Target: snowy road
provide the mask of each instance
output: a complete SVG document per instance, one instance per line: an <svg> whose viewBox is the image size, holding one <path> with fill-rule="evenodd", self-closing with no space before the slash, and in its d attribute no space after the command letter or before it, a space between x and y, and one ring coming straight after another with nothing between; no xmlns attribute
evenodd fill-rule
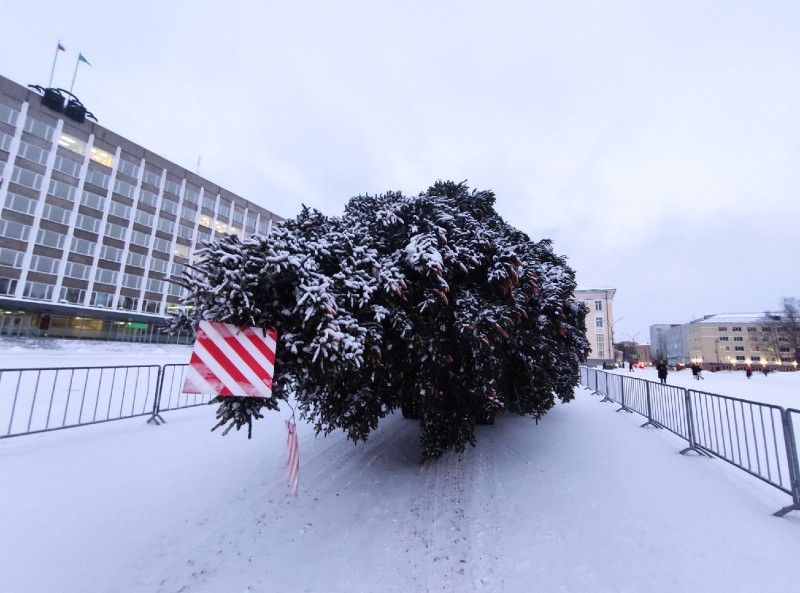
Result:
<svg viewBox="0 0 800 593"><path fill-rule="evenodd" d="M214 409L207 407L169 413L164 427L148 426L140 419L0 441L0 524L4 533L0 539L0 590L17 593L70 592L168 593L478 591L490 592L676 592L782 591L796 580L796 560L800 551L800 515L777 519L769 513L786 504L789 498L719 461L677 455L682 443L666 431L639 428L640 417L613 411L617 408L581 390L575 403L557 406L538 426L529 418L501 417L494 427L478 427L478 447L421 467L417 423L395 416L385 419L367 443L354 446L338 434L316 438L308 426L300 425L301 493L291 498L285 485L285 413L273 414L257 424L254 439L209 433Z"/></svg>

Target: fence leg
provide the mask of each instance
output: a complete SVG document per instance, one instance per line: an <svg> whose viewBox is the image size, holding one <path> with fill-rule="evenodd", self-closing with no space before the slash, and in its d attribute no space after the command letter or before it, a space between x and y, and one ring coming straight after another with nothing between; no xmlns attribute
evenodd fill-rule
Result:
<svg viewBox="0 0 800 593"><path fill-rule="evenodd" d="M160 404L161 396L165 374L164 367L159 366L159 370L156 385L156 393L154 399L153 412L146 422L157 425L160 425L166 422L160 414Z"/></svg>
<svg viewBox="0 0 800 593"><path fill-rule="evenodd" d="M680 454L685 455L692 451L699 455L706 456L710 458L713 456L699 448L696 443L694 431L694 420L692 410L691 400L689 390L684 389L686 410L687 424L689 440L689 447L686 448L680 451Z"/></svg>
<svg viewBox="0 0 800 593"><path fill-rule="evenodd" d="M800 461L793 429L791 416L788 411L782 410L781 414L784 433L784 438L787 451L787 457L789 464L789 470L790 482L792 490L793 504L785 507L774 513L774 516L781 517L792 511L800 511Z"/></svg>
<svg viewBox="0 0 800 593"><path fill-rule="evenodd" d="M624 381L623 377L619 376L620 383L621 403L621 407L617 410L617 412L621 411L625 411L629 413L633 412L626 404L625 398Z"/></svg>
<svg viewBox="0 0 800 593"><path fill-rule="evenodd" d="M646 390L646 399L647 417L647 421L640 426L643 427L648 427L648 426L659 429L664 427L658 423L653 420L652 413L651 396L650 391L649 382L645 382Z"/></svg>

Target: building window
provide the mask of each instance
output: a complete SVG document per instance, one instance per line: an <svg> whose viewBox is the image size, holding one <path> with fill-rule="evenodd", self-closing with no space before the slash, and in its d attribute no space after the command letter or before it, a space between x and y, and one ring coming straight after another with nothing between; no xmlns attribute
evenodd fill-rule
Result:
<svg viewBox="0 0 800 593"><path fill-rule="evenodd" d="M751 362L759 362L761 361L761 357L759 356L751 356L750 358Z"/></svg>
<svg viewBox="0 0 800 593"><path fill-rule="evenodd" d="M598 311L602 311L603 309L603 304L601 300L596 300L595 302L594 300L595 310Z"/></svg>
<svg viewBox="0 0 800 593"><path fill-rule="evenodd" d="M756 332L757 330L757 328L753 327L747 327L747 332Z"/></svg>
<svg viewBox="0 0 800 593"><path fill-rule="evenodd" d="M126 310L136 310L138 303L138 299L134 297L126 296L122 295L124 296L120 296L118 308Z"/></svg>
<svg viewBox="0 0 800 593"><path fill-rule="evenodd" d="M131 234L131 243L139 246L148 247L150 243L150 238L149 234L143 233L139 231L133 230Z"/></svg>
<svg viewBox="0 0 800 593"><path fill-rule="evenodd" d="M727 327L725 326L719 326L718 329L718 331L723 332L723 331L727 331Z"/></svg>
<svg viewBox="0 0 800 593"><path fill-rule="evenodd" d="M93 209L100 211L102 211L105 203L106 197L96 193L90 191L84 190L81 197L81 204Z"/></svg>
<svg viewBox="0 0 800 593"><path fill-rule="evenodd" d="M85 142L62 132L58 145L74 153L82 156L84 153L86 144Z"/></svg>
<svg viewBox="0 0 800 593"><path fill-rule="evenodd" d="M161 210L167 212L171 214L176 215L178 210L178 204L174 201L167 199L163 199L161 205Z"/></svg>
<svg viewBox="0 0 800 593"><path fill-rule="evenodd" d="M595 318L595 324L596 328L602 328L603 326L603 319L602 317L599 317Z"/></svg>
<svg viewBox="0 0 800 593"><path fill-rule="evenodd" d="M113 294L99 291L93 291L90 300L90 306L107 307L111 307L113 302Z"/></svg>
<svg viewBox="0 0 800 593"><path fill-rule="evenodd" d="M140 224L148 227L152 227L154 223L154 215L147 212L140 210L136 210L135 221Z"/></svg>
<svg viewBox="0 0 800 593"><path fill-rule="evenodd" d="M26 214L33 215L36 208L36 201L23 195L11 192L8 192L6 206L8 209Z"/></svg>
<svg viewBox="0 0 800 593"><path fill-rule="evenodd" d="M170 234L174 232L175 223L167 219L159 218L158 223L157 229L161 231Z"/></svg>
<svg viewBox="0 0 800 593"><path fill-rule="evenodd" d="M743 352L744 351L744 347L742 346L735 346L735 351L739 352Z"/></svg>
<svg viewBox="0 0 800 593"><path fill-rule="evenodd" d="M143 300L143 312L150 313L160 313L161 305L160 301L148 300Z"/></svg>
<svg viewBox="0 0 800 593"><path fill-rule="evenodd" d="M148 190L142 189L140 191L139 202L155 208L158 199L158 195Z"/></svg>
<svg viewBox="0 0 800 593"><path fill-rule="evenodd" d="M18 155L19 156L29 161L42 165L46 164L49 153L49 151L33 144L21 140Z"/></svg>
<svg viewBox="0 0 800 593"><path fill-rule="evenodd" d="M142 254L131 251L128 255L127 260L127 265L144 268L145 264L146 256Z"/></svg>
<svg viewBox="0 0 800 593"><path fill-rule="evenodd" d="M150 292L163 293L164 289L164 281L162 280L150 278L147 283L146 290Z"/></svg>
<svg viewBox="0 0 800 593"><path fill-rule="evenodd" d="M156 187L159 187L160 185L161 174L150 171L145 169L143 176L143 180L144 182Z"/></svg>
<svg viewBox="0 0 800 593"><path fill-rule="evenodd" d="M737 356L735 357L737 361L745 361L746 357L744 356Z"/></svg>
<svg viewBox="0 0 800 593"><path fill-rule="evenodd" d="M204 208L213 212L215 208L216 202L216 196L209 194L204 193L203 202L203 208Z"/></svg>
<svg viewBox="0 0 800 593"><path fill-rule="evenodd" d="M75 178L79 177L81 164L70 159L65 158L59 155L57 155L55 160L54 169Z"/></svg>
<svg viewBox="0 0 800 593"><path fill-rule="evenodd" d="M12 181L26 187L37 190L40 190L43 182L43 176L32 171L16 166L15 166L12 173Z"/></svg>
<svg viewBox="0 0 800 593"><path fill-rule="evenodd" d="M0 294L8 295L12 295L16 292L17 284L17 280L8 278L0 277Z"/></svg>
<svg viewBox="0 0 800 593"><path fill-rule="evenodd" d="M110 176L104 172L97 169L90 168L87 174L86 181L93 184L103 188L104 189L108 189L110 182Z"/></svg>
<svg viewBox="0 0 800 593"><path fill-rule="evenodd" d="M113 200L110 202L109 213L124 219L129 219L131 211L131 207L125 204Z"/></svg>
<svg viewBox="0 0 800 593"><path fill-rule="evenodd" d="M732 327L732 331L735 332L742 332L742 327Z"/></svg>
<svg viewBox="0 0 800 593"><path fill-rule="evenodd" d="M766 333L770 333L771 331L771 327L766 327L766 326L762 328L762 332Z"/></svg>
<svg viewBox="0 0 800 593"><path fill-rule="evenodd" d="M154 252L158 252L166 256L170 251L171 241L161 238L157 237L154 239L153 248Z"/></svg>
<svg viewBox="0 0 800 593"><path fill-rule="evenodd" d="M61 224L68 225L70 215L70 211L50 204L45 204L43 211L42 218Z"/></svg>
<svg viewBox="0 0 800 593"><path fill-rule="evenodd" d="M114 186L114 191L119 194L125 197L132 199L135 193L135 186L128 182L121 179L116 179Z"/></svg>
<svg viewBox="0 0 800 593"><path fill-rule="evenodd" d="M726 336L723 336L718 338L720 342L724 341L728 341L730 339Z"/></svg>
<svg viewBox="0 0 800 593"><path fill-rule="evenodd" d="M734 337L733 340L736 341L742 342L743 341L743 337L739 336L740 337Z"/></svg>
<svg viewBox="0 0 800 593"><path fill-rule="evenodd" d="M76 221L76 227L83 230L95 233L99 233L98 232L101 225L101 220L93 217L81 214L78 214Z"/></svg>
<svg viewBox="0 0 800 593"><path fill-rule="evenodd" d="M108 261L119 262L121 261L122 254L122 250L108 245L102 245L100 253L100 258Z"/></svg>
<svg viewBox="0 0 800 593"><path fill-rule="evenodd" d="M92 147L90 151L90 159L105 166L110 168L113 167L114 158L113 155L103 150L96 147Z"/></svg>
<svg viewBox="0 0 800 593"><path fill-rule="evenodd" d="M49 230L41 229L37 232L36 243L40 245L61 249L64 246L66 235Z"/></svg>
<svg viewBox="0 0 800 593"><path fill-rule="evenodd" d="M19 113L18 111L4 104L0 103L0 121L2 121L15 127Z"/></svg>
<svg viewBox="0 0 800 593"><path fill-rule="evenodd" d="M13 239L17 239L27 241L31 230L31 226L12 221L0 220L0 236Z"/></svg>
<svg viewBox="0 0 800 593"><path fill-rule="evenodd" d="M24 252L8 248L0 248L0 265L16 268L21 268L24 256Z"/></svg>
<svg viewBox="0 0 800 593"><path fill-rule="evenodd" d="M181 257L188 258L189 250L188 246L182 245L176 243L173 252L175 256Z"/></svg>
<svg viewBox="0 0 800 593"><path fill-rule="evenodd" d="M90 241L74 237L71 243L70 251L77 254L87 255L91 256L94 252L95 242Z"/></svg>
<svg viewBox="0 0 800 593"><path fill-rule="evenodd" d="M167 179L165 183L165 191L170 193L176 196L180 196L180 184L172 180Z"/></svg>
<svg viewBox="0 0 800 593"><path fill-rule="evenodd" d="M79 304L83 303L85 296L85 290L76 288L62 287L60 291L59 301L64 302L75 304Z"/></svg>
<svg viewBox="0 0 800 593"><path fill-rule="evenodd" d="M118 276L119 272L110 269L98 268L95 275L95 281L106 284L115 285L117 281Z"/></svg>
<svg viewBox="0 0 800 593"><path fill-rule="evenodd" d="M597 333L596 337L597 353L597 358L604 358L605 356L604 350L605 342L604 334ZM601 301L596 301L599 302Z"/></svg>
<svg viewBox="0 0 800 593"><path fill-rule="evenodd" d="M105 234L115 239L124 240L126 233L126 228L119 225L113 223L107 222L105 229Z"/></svg>
<svg viewBox="0 0 800 593"><path fill-rule="evenodd" d="M54 286L52 285L39 282L26 282L23 295L26 298L38 300L52 300Z"/></svg>
<svg viewBox="0 0 800 593"><path fill-rule="evenodd" d="M28 115L24 126L24 130L32 134L48 141L52 141L54 136L55 128Z"/></svg>
<svg viewBox="0 0 800 593"><path fill-rule="evenodd" d="M193 229L184 225L180 224L178 228L178 235L185 239L191 240L193 235Z"/></svg>
<svg viewBox="0 0 800 593"><path fill-rule="evenodd" d="M122 286L129 288L136 289L140 288L142 279L141 275L127 273L123 275Z"/></svg>
<svg viewBox="0 0 800 593"><path fill-rule="evenodd" d="M157 272L165 273L168 265L168 261L153 257L150 262L150 270Z"/></svg>
<svg viewBox="0 0 800 593"><path fill-rule="evenodd" d="M90 266L74 262L67 262L66 265L64 275L67 277L83 280L88 280L90 276L91 270Z"/></svg>
<svg viewBox="0 0 800 593"><path fill-rule="evenodd" d="M118 169L121 172L131 177L136 178L138 177L139 169L138 165L124 159L120 159Z"/></svg>
<svg viewBox="0 0 800 593"><path fill-rule="evenodd" d="M49 185L48 193L65 199L69 201L74 201L76 189L74 186L58 180L51 179Z"/></svg>
<svg viewBox="0 0 800 593"><path fill-rule="evenodd" d="M61 260L40 255L33 255L31 259L30 269L40 272L50 274L57 274L60 262Z"/></svg>

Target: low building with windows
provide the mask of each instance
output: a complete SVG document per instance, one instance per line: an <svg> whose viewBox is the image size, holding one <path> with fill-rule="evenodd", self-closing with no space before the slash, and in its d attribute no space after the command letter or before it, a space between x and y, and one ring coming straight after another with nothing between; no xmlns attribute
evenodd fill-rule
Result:
<svg viewBox="0 0 800 593"><path fill-rule="evenodd" d="M789 344L781 334L781 328L765 319L765 313L724 313L705 316L685 324L667 326L658 333L662 337L661 348L665 349L667 362L672 366L689 366L696 363L706 370L741 370L749 367L754 371L768 370L773 371L792 371L797 369L797 361ZM651 326L651 337L655 328L663 326Z"/></svg>
<svg viewBox="0 0 800 593"><path fill-rule="evenodd" d="M616 290L612 288L589 288L585 289L575 289L574 298L584 303L589 309L586 319L586 336L591 348L587 361L589 366L616 364L616 357L613 345L614 340L613 331L613 300Z"/></svg>
<svg viewBox="0 0 800 593"><path fill-rule="evenodd" d="M168 281L189 265L202 242L226 233L235 234L266 233L279 216L244 199L89 120L52 101L53 97L41 94L0 76L0 335L41 335L114 339L142 339L164 326L167 313L180 305L181 287Z"/></svg>

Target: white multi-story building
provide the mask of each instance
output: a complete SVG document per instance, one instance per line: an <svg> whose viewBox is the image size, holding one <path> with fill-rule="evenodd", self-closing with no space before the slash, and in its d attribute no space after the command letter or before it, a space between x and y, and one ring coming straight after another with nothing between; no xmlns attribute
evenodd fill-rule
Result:
<svg viewBox="0 0 800 593"><path fill-rule="evenodd" d="M0 76L0 334L45 333L52 336L109 338L147 333L160 326L169 310L178 306L182 288L168 281L189 265L201 242L223 234L265 233L279 217L87 119L81 105L59 104L60 97L43 95Z"/></svg>
<svg viewBox="0 0 800 593"><path fill-rule="evenodd" d="M585 303L589 310L586 319L586 336L591 348L587 363L592 366L600 364L615 364L613 317L613 300L616 290L612 288L588 288L575 290L574 295L575 299Z"/></svg>
<svg viewBox="0 0 800 593"><path fill-rule="evenodd" d="M724 313L705 316L682 325L662 326L651 326L651 337L656 328L662 328L657 334L663 337L660 343L665 350L668 364L688 366L697 362L706 370L737 370L749 367L756 372L766 368L777 371L797 370L797 365L791 345L781 337L780 327L765 320L765 313Z"/></svg>

